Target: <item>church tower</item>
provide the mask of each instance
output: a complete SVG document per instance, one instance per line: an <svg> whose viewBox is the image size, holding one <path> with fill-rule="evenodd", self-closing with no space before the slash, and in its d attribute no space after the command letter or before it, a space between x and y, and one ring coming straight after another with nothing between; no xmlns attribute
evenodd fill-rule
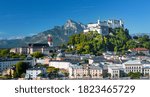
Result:
<svg viewBox="0 0 150 97"><path fill-rule="evenodd" d="M53 44L52 35L49 34L48 37L48 43L49 47L53 47Z"/></svg>

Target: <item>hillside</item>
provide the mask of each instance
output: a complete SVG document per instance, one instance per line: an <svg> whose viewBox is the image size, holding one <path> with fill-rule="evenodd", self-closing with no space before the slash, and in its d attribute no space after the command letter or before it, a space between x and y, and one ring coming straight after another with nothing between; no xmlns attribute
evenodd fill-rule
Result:
<svg viewBox="0 0 150 97"><path fill-rule="evenodd" d="M129 49L140 47L143 47L149 49L150 49L150 37L147 35L139 36L135 36L132 38L129 34L129 32L126 28L125 30L122 28L115 28L117 29L113 29L113 32L106 36L103 36L99 34L96 32L89 32L85 34L83 33L72 35L69 40L67 45L71 48L68 48L67 51L70 52L76 52L80 54L89 54L100 55L103 53L101 52L109 51L113 51L119 54L124 54L128 52L128 48Z"/></svg>

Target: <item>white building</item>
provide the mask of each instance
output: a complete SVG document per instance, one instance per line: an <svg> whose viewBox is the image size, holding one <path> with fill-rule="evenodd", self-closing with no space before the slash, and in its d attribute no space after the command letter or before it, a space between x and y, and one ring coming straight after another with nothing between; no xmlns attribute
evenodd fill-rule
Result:
<svg viewBox="0 0 150 97"><path fill-rule="evenodd" d="M148 62L144 64L143 67L143 72L144 76L146 76L150 78L150 62Z"/></svg>
<svg viewBox="0 0 150 97"><path fill-rule="evenodd" d="M123 64L125 71L125 73L129 74L127 73L131 72L135 72L133 73L138 72L142 73L143 72L142 69L143 68L142 61L140 60L130 60L124 63Z"/></svg>
<svg viewBox="0 0 150 97"><path fill-rule="evenodd" d="M94 24L95 23L91 24L88 24L86 30L85 28L84 33L86 33L90 31L97 31L99 34L106 35L109 33L109 29L108 26L102 25L101 26L99 19L98 22Z"/></svg>
<svg viewBox="0 0 150 97"><path fill-rule="evenodd" d="M109 66L108 69L108 73L109 73L112 75L109 77L114 78L119 78L120 76L120 68L113 66Z"/></svg>
<svg viewBox="0 0 150 97"><path fill-rule="evenodd" d="M122 20L113 20L109 19L108 21L102 21L98 20L97 23L92 23L88 24L85 30L84 29L84 33L86 33L90 31L96 31L100 34L104 35L108 35L109 33L109 28L114 28L112 29L117 28L121 28L119 27L124 28L124 26Z"/></svg>
<svg viewBox="0 0 150 97"><path fill-rule="evenodd" d="M45 74L46 73L46 69L44 68L33 68L26 70L26 73L25 78L28 79L35 79L39 77L39 74Z"/></svg>
<svg viewBox="0 0 150 97"><path fill-rule="evenodd" d="M124 24L122 20L117 20L109 19L107 22L107 24L109 28L114 28L112 29L117 28L121 28L119 27L124 28Z"/></svg>
<svg viewBox="0 0 150 97"><path fill-rule="evenodd" d="M68 70L70 68L68 67L72 65L72 63L71 62L63 61L51 61L49 62L49 66L51 66L57 68L64 69Z"/></svg>
<svg viewBox="0 0 150 97"><path fill-rule="evenodd" d="M48 65L50 60L52 59L48 57L45 57L43 58L36 59L36 63L40 64L44 64Z"/></svg>

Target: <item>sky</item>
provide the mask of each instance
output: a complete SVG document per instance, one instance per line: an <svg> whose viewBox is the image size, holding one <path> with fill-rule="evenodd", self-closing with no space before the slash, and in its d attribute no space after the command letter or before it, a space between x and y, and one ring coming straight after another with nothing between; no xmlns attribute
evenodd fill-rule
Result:
<svg viewBox="0 0 150 97"><path fill-rule="evenodd" d="M38 33L52 28L55 26L63 25L68 19L72 19L72 20L86 24L92 22L96 22L98 18L99 19L103 21L103 20L112 19L121 19L124 21L125 27L129 29L130 33L130 34L139 33L150 33L150 0L0 0L0 39L3 38L18 38L26 36L30 36Z"/></svg>

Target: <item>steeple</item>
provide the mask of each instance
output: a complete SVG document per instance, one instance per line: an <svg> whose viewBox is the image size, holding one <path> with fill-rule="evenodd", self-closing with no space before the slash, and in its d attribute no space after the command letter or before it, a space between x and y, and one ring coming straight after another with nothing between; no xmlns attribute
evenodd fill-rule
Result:
<svg viewBox="0 0 150 97"><path fill-rule="evenodd" d="M48 37L48 45L51 47L53 47L53 44L52 35L49 34Z"/></svg>

